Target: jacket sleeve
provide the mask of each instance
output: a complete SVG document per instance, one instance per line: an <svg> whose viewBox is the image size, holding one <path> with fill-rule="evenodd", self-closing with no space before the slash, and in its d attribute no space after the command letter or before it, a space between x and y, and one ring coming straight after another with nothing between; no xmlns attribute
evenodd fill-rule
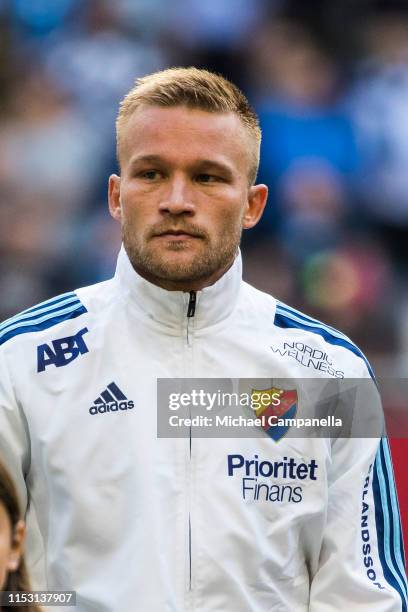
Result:
<svg viewBox="0 0 408 612"><path fill-rule="evenodd" d="M16 399L10 373L6 361L4 347L0 347L0 460L9 472L13 480L17 490L21 507L23 513L25 513L27 508L28 502L27 490L25 481L25 477L29 470L30 454L30 449L28 431L24 415Z"/></svg>
<svg viewBox="0 0 408 612"><path fill-rule="evenodd" d="M337 438L332 444L331 464L329 471L327 516L317 571L312 579L309 612L336 612L340 610L351 610L355 612L407 612L407 586L399 509L388 442L387 438L350 438Z"/></svg>
<svg viewBox="0 0 408 612"><path fill-rule="evenodd" d="M45 588L44 560L43 545L39 530L35 509L31 501L26 483L30 467L30 440L27 422L22 408L17 400L10 371L7 365L4 344L0 349L0 460L11 476L15 485L19 499L21 511L26 520L27 528L27 535L25 549L25 554L30 573L32 588Z"/></svg>

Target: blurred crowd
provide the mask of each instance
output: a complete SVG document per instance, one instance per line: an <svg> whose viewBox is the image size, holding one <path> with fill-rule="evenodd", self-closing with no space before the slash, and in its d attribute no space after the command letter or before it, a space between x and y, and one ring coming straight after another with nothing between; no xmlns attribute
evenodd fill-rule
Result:
<svg viewBox="0 0 408 612"><path fill-rule="evenodd" d="M262 157L259 179L271 188L268 209L258 228L244 234L244 276L254 285L349 334L363 349L381 377L405 377L408 361L408 8L391 2L333 0L308 2L284 0L33 0L0 0L0 247L1 319L59 292L107 278L113 273L120 240L120 230L108 215L106 197L107 175L116 170L114 122L118 103L138 76L172 65L196 65L220 72L241 86L260 115L263 132Z"/></svg>

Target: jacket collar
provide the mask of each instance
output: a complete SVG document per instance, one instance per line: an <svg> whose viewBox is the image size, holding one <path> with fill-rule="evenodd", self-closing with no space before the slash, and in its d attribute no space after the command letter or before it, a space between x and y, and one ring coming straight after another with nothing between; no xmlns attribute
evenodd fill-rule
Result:
<svg viewBox="0 0 408 612"><path fill-rule="evenodd" d="M124 298L134 304L140 312L154 322L163 324L168 327L180 329L186 324L188 304L190 296L188 292L170 291L161 288L144 279L133 269L126 252L122 244L117 263L115 279ZM197 292L194 320L194 326L196 330L211 326L227 318L235 308L242 279L242 261L240 251L233 264L229 269L216 283Z"/></svg>

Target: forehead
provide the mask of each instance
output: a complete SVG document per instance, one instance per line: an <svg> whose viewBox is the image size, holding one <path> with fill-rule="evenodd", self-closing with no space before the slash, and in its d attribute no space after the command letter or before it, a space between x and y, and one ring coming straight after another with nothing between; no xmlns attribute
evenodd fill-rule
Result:
<svg viewBox="0 0 408 612"><path fill-rule="evenodd" d="M182 106L166 108L150 106L138 108L121 127L120 148L121 163L126 163L135 157L147 155L155 155L180 161L180 163L202 159L223 160L235 165L239 171L246 171L248 163L249 135L239 116L231 112L222 113L205 111L198 109L192 109Z"/></svg>

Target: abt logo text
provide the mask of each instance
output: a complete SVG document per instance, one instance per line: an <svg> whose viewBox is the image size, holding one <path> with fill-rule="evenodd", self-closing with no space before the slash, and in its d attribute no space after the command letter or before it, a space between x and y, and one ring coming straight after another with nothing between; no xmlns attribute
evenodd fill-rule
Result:
<svg viewBox="0 0 408 612"><path fill-rule="evenodd" d="M57 339L51 342L51 346L47 344L43 344L37 347L37 372L43 372L48 366L53 365L57 367L65 366L79 356L88 352L88 348L85 343L83 336L88 332L88 328L83 328L78 333L73 336Z"/></svg>

